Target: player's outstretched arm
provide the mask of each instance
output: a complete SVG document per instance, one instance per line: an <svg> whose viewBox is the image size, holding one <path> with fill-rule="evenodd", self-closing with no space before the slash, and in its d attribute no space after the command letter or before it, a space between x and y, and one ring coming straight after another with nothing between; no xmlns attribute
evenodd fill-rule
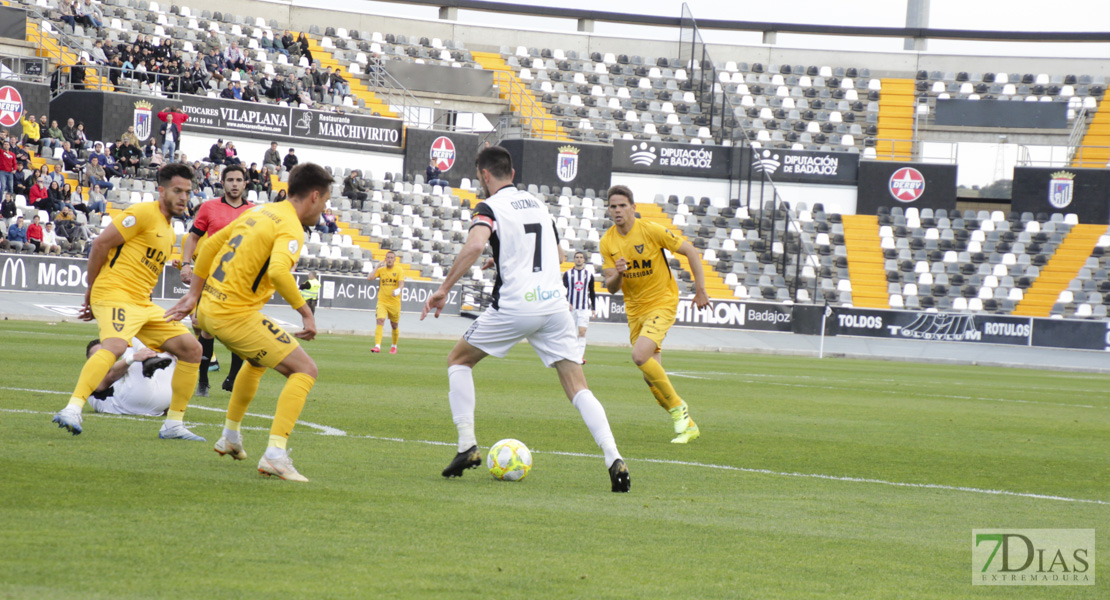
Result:
<svg viewBox="0 0 1110 600"><path fill-rule="evenodd" d="M603 269L604 284L610 294L615 294L621 291L622 285L623 273L627 268L627 261L622 257L615 260L615 266Z"/></svg>
<svg viewBox="0 0 1110 600"><path fill-rule="evenodd" d="M193 232L189 232L186 236L182 243L182 262L180 268L180 276L182 281L187 284L191 283L193 269L192 262L200 236Z"/></svg>
<svg viewBox="0 0 1110 600"><path fill-rule="evenodd" d="M694 304L699 308L705 308L710 304L706 289L703 268L699 251L691 244L687 241L684 241L677 251L687 257L695 282L695 287Z"/></svg>
<svg viewBox="0 0 1110 600"><path fill-rule="evenodd" d="M313 340L317 334L317 330L314 315L306 302L296 310L302 316L302 330L293 334L297 338L308 341Z"/></svg>
<svg viewBox="0 0 1110 600"><path fill-rule="evenodd" d="M445 306L448 292L462 277L465 273L475 262L483 251L493 231L490 227L482 225L475 225L470 228L466 242L451 267L444 281L436 291L429 296L422 311L421 321L433 310L437 319Z"/></svg>

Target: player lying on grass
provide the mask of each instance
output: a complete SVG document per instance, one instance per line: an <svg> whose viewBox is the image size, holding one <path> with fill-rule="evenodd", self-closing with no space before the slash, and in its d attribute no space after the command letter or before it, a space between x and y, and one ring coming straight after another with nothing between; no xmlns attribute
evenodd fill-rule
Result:
<svg viewBox="0 0 1110 600"><path fill-rule="evenodd" d="M172 398L172 381L176 360L168 353L158 353L144 346L136 337L131 346L112 367L87 401L96 412L103 413L129 415L163 416L169 408ZM100 339L93 339L86 348L86 359L101 349Z"/></svg>

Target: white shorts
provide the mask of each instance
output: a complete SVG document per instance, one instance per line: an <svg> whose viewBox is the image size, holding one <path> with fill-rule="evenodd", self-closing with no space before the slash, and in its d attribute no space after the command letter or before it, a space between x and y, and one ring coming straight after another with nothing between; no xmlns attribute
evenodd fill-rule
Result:
<svg viewBox="0 0 1110 600"><path fill-rule="evenodd" d="M559 360L569 360L581 363L582 355L577 346L577 333L574 321L568 310L546 315L506 315L492 308L485 310L463 335L463 339L473 346L492 356L504 358L513 346L522 340L527 339L546 367L550 367Z"/></svg>
<svg viewBox="0 0 1110 600"><path fill-rule="evenodd" d="M589 324L591 317L591 310L575 310L574 313L576 324L578 328L587 328Z"/></svg>

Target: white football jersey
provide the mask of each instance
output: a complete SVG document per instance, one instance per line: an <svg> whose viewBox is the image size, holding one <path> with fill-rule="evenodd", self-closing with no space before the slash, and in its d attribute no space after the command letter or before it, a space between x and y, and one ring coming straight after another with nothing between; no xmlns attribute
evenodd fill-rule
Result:
<svg viewBox="0 0 1110 600"><path fill-rule="evenodd" d="M506 186L476 206L472 226L489 226L492 230L490 241L496 268L492 307L505 314L545 315L568 310L561 277L557 235L553 218L544 202L527 192L518 190L512 186Z"/></svg>

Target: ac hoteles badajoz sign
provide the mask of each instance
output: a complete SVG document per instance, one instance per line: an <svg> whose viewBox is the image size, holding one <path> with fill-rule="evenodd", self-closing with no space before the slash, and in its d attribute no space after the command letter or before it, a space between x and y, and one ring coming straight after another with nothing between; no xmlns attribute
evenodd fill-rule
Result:
<svg viewBox="0 0 1110 600"><path fill-rule="evenodd" d="M190 116L185 126L186 131L198 131L225 136L234 135L269 140L275 139L298 144L311 144L365 150L400 150L404 144L403 125L401 120L352 114L344 114L257 103L199 97L187 97L182 109Z"/></svg>

